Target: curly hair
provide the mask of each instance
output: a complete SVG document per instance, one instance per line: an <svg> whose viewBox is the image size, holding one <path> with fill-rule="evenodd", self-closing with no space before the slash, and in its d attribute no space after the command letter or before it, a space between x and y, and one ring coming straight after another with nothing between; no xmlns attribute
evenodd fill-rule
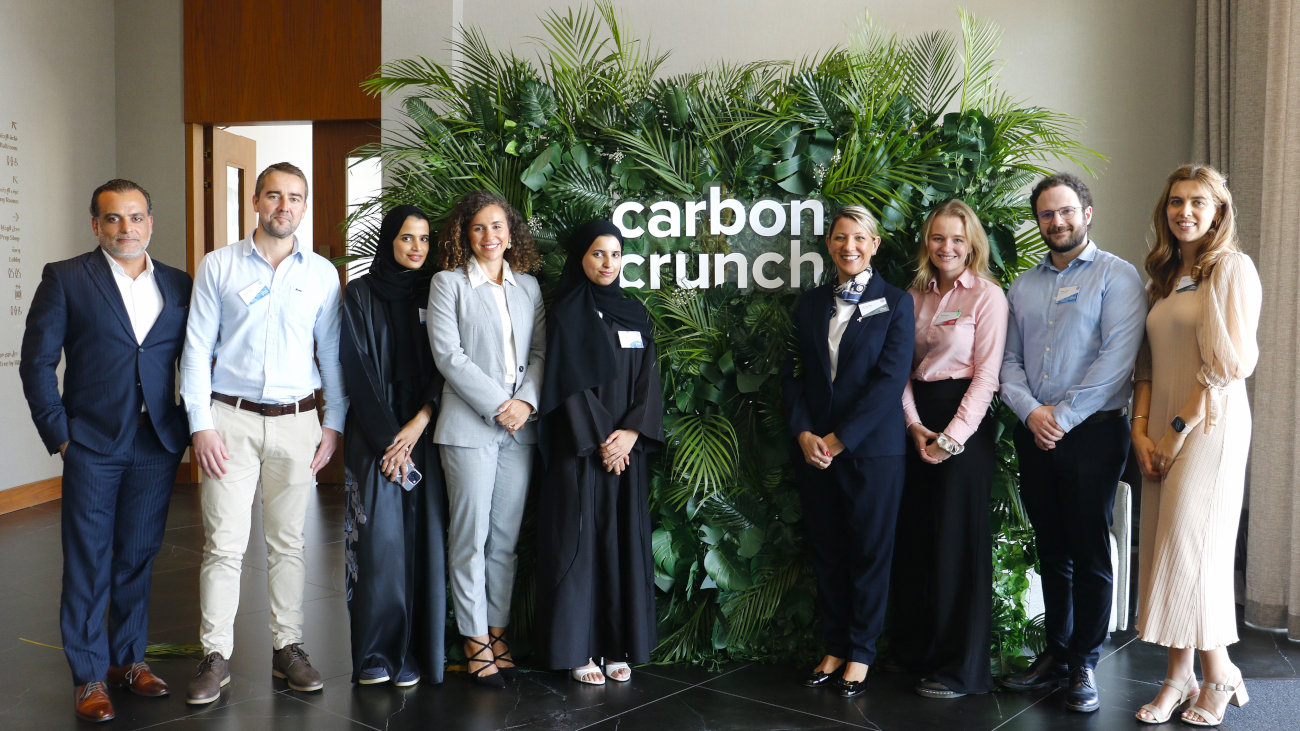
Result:
<svg viewBox="0 0 1300 731"><path fill-rule="evenodd" d="M530 232L523 219L516 209L500 196L487 190L478 190L466 195L457 202L448 215L438 237L438 265L445 270L453 270L459 267L465 267L473 256L469 240L469 226L474 217L486 207L495 205L501 208L506 216L509 246L503 256L514 271L527 272L534 270L541 261Z"/></svg>
<svg viewBox="0 0 1300 731"><path fill-rule="evenodd" d="M1144 267L1150 279L1150 295L1153 301L1166 297L1175 288L1182 265L1181 248L1168 225L1167 208L1173 185L1182 181L1193 181L1204 187L1210 196L1216 208L1214 223L1197 247L1196 258L1191 269L1191 279L1198 283L1208 277L1223 253L1239 251L1232 195L1228 189L1226 176L1211 166L1197 164L1184 164L1170 174L1154 209L1151 228L1151 250L1146 258Z"/></svg>
<svg viewBox="0 0 1300 731"><path fill-rule="evenodd" d="M930 257L928 242L934 221L941 216L953 217L963 222L968 249L965 265L975 276L994 281L989 271L990 245L985 231L975 211L961 199L951 199L932 210L922 227L916 264L917 273L910 285L912 289L924 291L930 281L938 276Z"/></svg>

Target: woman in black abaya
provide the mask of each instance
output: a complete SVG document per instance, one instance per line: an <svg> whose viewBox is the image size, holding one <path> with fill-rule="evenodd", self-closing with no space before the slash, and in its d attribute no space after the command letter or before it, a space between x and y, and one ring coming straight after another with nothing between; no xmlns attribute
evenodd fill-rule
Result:
<svg viewBox="0 0 1300 731"><path fill-rule="evenodd" d="M370 273L347 283L339 351L349 402L344 453L347 476L347 506L345 522L346 581L355 683L366 684L389 682L402 687L414 685L422 678L441 684L443 676L446 603L444 483L438 452L426 432L436 410L443 382L433 364L424 318L430 279L436 268L424 266L429 253L429 221L424 213L412 205L397 206L383 218Z"/></svg>
<svg viewBox="0 0 1300 731"><path fill-rule="evenodd" d="M590 684L630 680L630 664L647 662L656 640L656 627L649 509L649 452L663 446L661 392L651 328L645 308L619 288L623 237L612 223L596 220L582 226L573 236L553 307L548 312L547 368L541 398L549 463L537 504L538 549L536 619L539 655L543 667L570 669L573 679ZM604 657L604 672L592 659Z"/></svg>

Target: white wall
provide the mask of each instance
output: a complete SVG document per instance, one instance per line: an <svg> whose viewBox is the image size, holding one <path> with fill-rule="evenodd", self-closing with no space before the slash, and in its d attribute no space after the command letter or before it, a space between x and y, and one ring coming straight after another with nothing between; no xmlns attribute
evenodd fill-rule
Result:
<svg viewBox="0 0 1300 731"><path fill-rule="evenodd" d="M313 207L314 195L312 125L308 123L276 123L272 124L224 127L227 132L251 139L256 143L256 173L260 172L270 165L280 162L289 162L299 167L308 179L308 203L307 210L295 234L305 250L313 251Z"/></svg>
<svg viewBox="0 0 1300 731"><path fill-rule="evenodd" d="M1006 61L1002 86L1015 97L1073 114L1087 122L1081 140L1111 159L1089 183L1095 198L1094 234L1101 245L1136 262L1144 255L1147 220L1165 176L1191 153L1194 4L1185 0L1066 0L964 0L912 0L905 2L874 0L826 0L802 4L756 0L621 0L616 3L628 29L658 49L672 54L663 68L666 75L698 69L718 60L798 59L846 42L865 10L884 28L909 38L940 27L958 31L958 5L997 23L1005 31L999 56ZM444 63L450 58L445 45L453 18L480 29L491 44L534 59L538 49L528 38L545 32L536 18L550 8L562 10L579 3L546 0L436 0L384 0L383 57L385 61L422 54ZM385 105L386 121L395 112L391 102Z"/></svg>
<svg viewBox="0 0 1300 731"><path fill-rule="evenodd" d="M116 82L116 128L117 176L133 180L150 192L154 209L154 227L150 247L151 256L180 269L186 268L185 143L183 84L183 4L174 0L116 0L116 49L114 63Z"/></svg>
<svg viewBox="0 0 1300 731"><path fill-rule="evenodd" d="M16 204L0 203L0 224L12 225L17 213L20 242L0 241L7 269L15 268L22 276L0 280L0 354L0 413L6 414L4 437L0 442L0 490L60 475L60 458L48 456L31 422L18 375L17 358L28 308L45 264L85 252L98 245L90 230L89 197L95 187L115 176L117 98L114 74L114 4L71 0L0 0L0 134L16 135L18 151L0 150L19 159L14 167L0 153L0 187L17 189ZM12 305L22 306L22 315L10 314ZM136 99L147 108L147 95ZM22 294L15 300L15 285Z"/></svg>

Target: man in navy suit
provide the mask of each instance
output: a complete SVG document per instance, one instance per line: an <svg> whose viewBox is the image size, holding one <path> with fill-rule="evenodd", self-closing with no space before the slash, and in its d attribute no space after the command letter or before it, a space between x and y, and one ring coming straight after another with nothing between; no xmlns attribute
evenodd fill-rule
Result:
<svg viewBox="0 0 1300 731"><path fill-rule="evenodd" d="M168 686L144 664L151 568L162 541L172 484L189 437L185 412L176 399L176 373L184 341L191 288L189 275L151 259L146 253L152 230L151 199L145 190L131 180L113 179L94 190L91 201L91 229L100 242L95 250L45 267L29 311L21 352L20 375L35 425L47 449L63 457L62 510L63 588L60 609L62 639L75 684L75 714L84 721L109 721L115 716L105 685L124 685L137 695L164 696ZM62 397L56 371L61 355L65 362Z"/></svg>

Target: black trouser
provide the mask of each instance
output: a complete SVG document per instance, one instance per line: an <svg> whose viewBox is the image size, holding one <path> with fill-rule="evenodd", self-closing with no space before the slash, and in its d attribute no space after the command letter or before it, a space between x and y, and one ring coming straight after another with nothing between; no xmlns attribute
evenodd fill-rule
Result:
<svg viewBox="0 0 1300 731"><path fill-rule="evenodd" d="M964 452L935 465L921 461L909 438L906 480L899 513L891 591L890 649L900 664L962 693L983 693L991 690L990 645L992 602L992 571L989 499L995 462L992 420L987 418L966 441ZM923 425L938 432L944 429L957 411L971 381L962 379L912 383L917 410Z"/></svg>
<svg viewBox="0 0 1300 731"><path fill-rule="evenodd" d="M896 522L904 472L902 455L856 459L842 452L824 472L803 464L797 472L808 547L818 585L818 605L827 654L870 665L875 662L876 642L883 628Z"/></svg>
<svg viewBox="0 0 1300 731"><path fill-rule="evenodd" d="M1036 542L1041 568L1046 618L1046 651L1074 668L1095 667L1108 629L1111 609L1113 576L1109 551L1110 532L1117 484L1127 459L1131 439L1127 423L1118 412L1111 417L1077 425L1049 451L1038 449L1029 430L1021 423L1014 432L1020 467L1021 495L1036 535Z"/></svg>

